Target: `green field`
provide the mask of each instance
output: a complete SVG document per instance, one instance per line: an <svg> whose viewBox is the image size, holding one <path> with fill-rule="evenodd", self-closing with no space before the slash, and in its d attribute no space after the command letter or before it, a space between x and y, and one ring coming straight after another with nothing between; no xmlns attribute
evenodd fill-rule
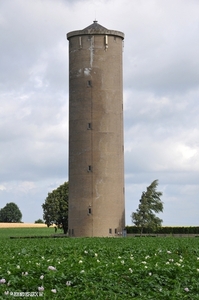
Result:
<svg viewBox="0 0 199 300"><path fill-rule="evenodd" d="M34 227L32 228L0 228L0 241L4 238L17 237L42 236L50 236L50 235L55 233L55 231L53 227L34 228ZM59 232L60 234L60 231Z"/></svg>
<svg viewBox="0 0 199 300"><path fill-rule="evenodd" d="M130 299L158 299L168 300L179 299L199 299L199 239L195 238L73 238L59 238L9 239L14 233L18 236L33 235L48 235L54 233L53 228L34 229L30 232L25 228L15 230L11 229L0 229L0 299L27 299L37 297L41 299L103 299L119 299L123 300Z"/></svg>

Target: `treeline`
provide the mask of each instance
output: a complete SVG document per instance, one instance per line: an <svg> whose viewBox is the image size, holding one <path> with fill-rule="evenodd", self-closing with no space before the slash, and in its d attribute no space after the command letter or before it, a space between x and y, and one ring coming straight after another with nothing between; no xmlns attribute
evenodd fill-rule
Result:
<svg viewBox="0 0 199 300"><path fill-rule="evenodd" d="M151 233L156 234L199 234L199 226L181 227L174 227L162 226L153 231L148 229L149 228L143 228L143 230L142 234L147 234ZM127 234L140 234L140 228L136 226L126 226L126 230Z"/></svg>

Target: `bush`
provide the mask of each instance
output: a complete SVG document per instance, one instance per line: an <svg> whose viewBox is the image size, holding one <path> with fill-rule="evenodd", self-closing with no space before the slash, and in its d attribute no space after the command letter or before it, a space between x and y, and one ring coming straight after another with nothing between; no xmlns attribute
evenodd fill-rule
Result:
<svg viewBox="0 0 199 300"><path fill-rule="evenodd" d="M162 226L164 227L159 227L158 229L153 231L149 231L147 232L145 228L143 231L144 234L148 233L159 234L199 234L199 226L182 227L178 226L179 227ZM128 234L140 234L140 228L135 226L126 226L127 235Z"/></svg>
<svg viewBox="0 0 199 300"><path fill-rule="evenodd" d="M44 224L44 221L41 219L39 219L35 221L35 224Z"/></svg>

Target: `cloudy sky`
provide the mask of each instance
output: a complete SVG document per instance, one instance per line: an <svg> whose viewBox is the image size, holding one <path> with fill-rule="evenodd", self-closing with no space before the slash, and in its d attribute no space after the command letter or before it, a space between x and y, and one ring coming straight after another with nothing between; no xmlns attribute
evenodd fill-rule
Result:
<svg viewBox="0 0 199 300"><path fill-rule="evenodd" d="M126 204L126 224L131 225L131 213L136 210L142 192L155 179L159 180L158 190L163 191L164 212L158 216L164 220L163 225L199 225L199 19L199 0L51 0L0 0L0 209L8 202L15 202L23 213L23 222L33 222L44 215L41 206L49 192L68 180L68 42L65 34L71 31L85 28L96 19L103 26L109 29L125 32L123 64L124 70L124 112Z"/></svg>

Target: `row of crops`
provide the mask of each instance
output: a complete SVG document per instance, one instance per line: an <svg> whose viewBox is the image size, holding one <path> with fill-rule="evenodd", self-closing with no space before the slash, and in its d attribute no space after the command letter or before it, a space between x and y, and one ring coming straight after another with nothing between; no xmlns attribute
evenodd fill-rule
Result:
<svg viewBox="0 0 199 300"><path fill-rule="evenodd" d="M199 239L187 238L96 238L32 239L15 239L4 238L0 244L0 299L8 299L36 297L47 299L132 299L199 299Z"/></svg>

